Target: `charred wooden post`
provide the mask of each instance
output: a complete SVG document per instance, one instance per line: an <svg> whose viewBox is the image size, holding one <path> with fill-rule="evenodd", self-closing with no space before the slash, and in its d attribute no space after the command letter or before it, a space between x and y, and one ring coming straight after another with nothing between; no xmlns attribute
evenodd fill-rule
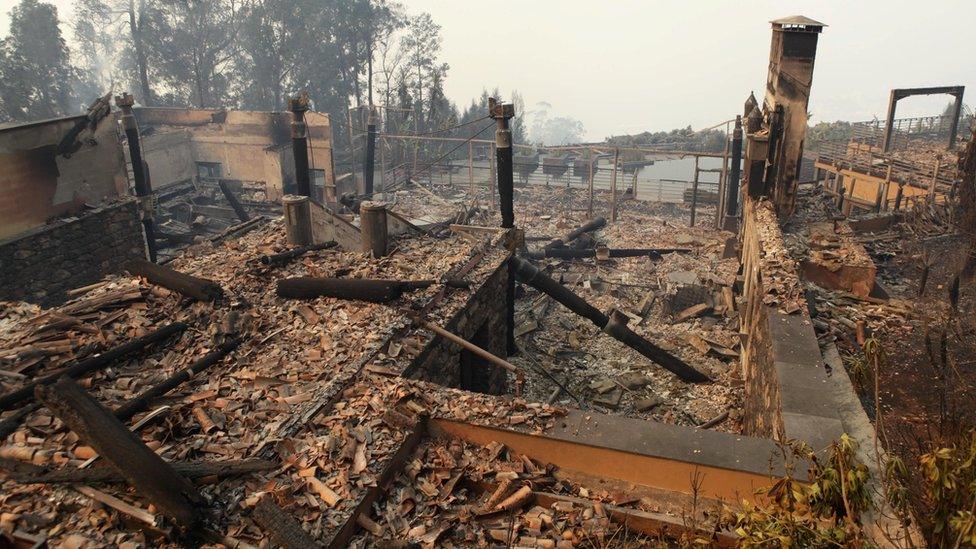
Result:
<svg viewBox="0 0 976 549"><path fill-rule="evenodd" d="M191 483L178 473L107 409L101 405L74 382L68 379L63 379L50 387L38 387L36 396L55 415L59 418L86 444L90 446L122 475L129 484L150 501L164 514L186 529L191 530L200 522L200 510L205 500Z"/></svg>
<svg viewBox="0 0 976 549"><path fill-rule="evenodd" d="M387 256L387 216L385 204L377 202L363 202L360 206L360 222L362 251L377 259Z"/></svg>
<svg viewBox="0 0 976 549"><path fill-rule="evenodd" d="M310 198L306 196L292 195L285 195L282 199L283 210L285 221L286 237L288 244L296 246L308 246L313 244L313 237Z"/></svg>
<svg viewBox="0 0 976 549"><path fill-rule="evenodd" d="M588 221L581 226L570 231L561 237L553 240L545 248L560 248L565 246L578 238L583 234L595 231L606 226L606 219L602 217L598 217Z"/></svg>
<svg viewBox="0 0 976 549"><path fill-rule="evenodd" d="M250 216L243 207L237 197L229 187L226 181L219 179L218 182L218 186L225 197L238 217L240 221L245 222L250 221Z"/></svg>
<svg viewBox="0 0 976 549"><path fill-rule="evenodd" d="M622 314L617 313L612 317L607 316L553 279L547 276L526 260L513 256L510 261L519 280L549 295L575 313L588 319L609 335L629 346L657 364L670 371L686 382L698 383L711 381L706 375L693 368L676 357L645 339L628 328Z"/></svg>
<svg viewBox="0 0 976 549"><path fill-rule="evenodd" d="M223 295L223 288L214 281L186 274L164 266L137 259L126 263L126 269L129 273L146 278L149 282L179 293L185 296L201 301L214 301L220 299Z"/></svg>
<svg viewBox="0 0 976 549"><path fill-rule="evenodd" d="M140 216L144 229L148 251L150 261L155 263L157 259L157 251L152 200L152 191L147 167L142 156L138 125L133 113L134 98L126 92L120 96L116 96L116 104L122 111L122 124L124 129L129 150L134 182L134 189L139 201Z"/></svg>
<svg viewBox="0 0 976 549"><path fill-rule="evenodd" d="M161 382L147 389L115 410L114 415L121 420L126 420L147 409L152 400L167 393L189 379L217 363L240 345L242 339L234 339L220 345L216 350L212 351L196 361L189 366L170 376Z"/></svg>
<svg viewBox="0 0 976 549"><path fill-rule="evenodd" d="M187 328L186 324L178 322L164 326L144 336L139 337L90 358L83 360L50 375L35 379L20 388L0 397L0 410L8 410L19 403L33 398L36 387L51 384L62 377L77 378L108 366L116 360L129 354L140 350L151 344L165 340L170 337L180 333Z"/></svg>
<svg viewBox="0 0 976 549"><path fill-rule="evenodd" d="M512 136L509 126L509 120L515 116L514 105L498 103L496 99L489 97L489 116L496 120L497 125L495 141L499 200L502 223L502 228L514 228L514 195L513 150ZM506 303L507 308L506 313L507 346L509 355L517 352L515 340L515 277L510 268L507 282Z"/></svg>
<svg viewBox="0 0 976 549"><path fill-rule="evenodd" d="M312 197L307 140L307 125L304 118L309 106L309 101L307 92L302 92L299 96L289 99L289 108L293 116L291 127L292 144L295 168L296 191L299 196Z"/></svg>
<svg viewBox="0 0 976 549"><path fill-rule="evenodd" d="M35 402L24 406L20 409L0 422L0 443L18 429L26 417L41 407L41 404Z"/></svg>
<svg viewBox="0 0 976 549"><path fill-rule="evenodd" d="M270 266L279 266L284 265L297 258L309 252L313 251L329 249L338 246L337 242L333 241L328 241L323 243L304 246L276 254L264 255L258 259L262 264Z"/></svg>
<svg viewBox="0 0 976 549"><path fill-rule="evenodd" d="M397 299L404 293L426 288L436 283L432 280L410 281L378 279L348 279L304 277L278 279L277 286L277 293L280 297L296 299L314 299L320 297L330 297L349 300L358 300L379 303L385 303Z"/></svg>

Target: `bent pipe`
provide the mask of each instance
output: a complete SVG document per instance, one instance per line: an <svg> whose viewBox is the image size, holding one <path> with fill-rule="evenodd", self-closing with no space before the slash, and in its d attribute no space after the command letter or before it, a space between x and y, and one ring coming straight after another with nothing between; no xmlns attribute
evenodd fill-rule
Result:
<svg viewBox="0 0 976 549"><path fill-rule="evenodd" d="M710 378L665 350L648 341L627 327L625 316L615 311L613 317L607 316L568 289L543 273L529 262L514 255L510 260L518 280L550 296L575 313L589 320L607 334L635 350L650 360L676 375L685 382L696 383L711 382Z"/></svg>
<svg viewBox="0 0 976 549"><path fill-rule="evenodd" d="M547 246L547 248L560 248L565 246L580 236L585 233L594 231L606 226L606 219L602 217L598 217L585 223L581 226L572 230L560 238L552 240Z"/></svg>

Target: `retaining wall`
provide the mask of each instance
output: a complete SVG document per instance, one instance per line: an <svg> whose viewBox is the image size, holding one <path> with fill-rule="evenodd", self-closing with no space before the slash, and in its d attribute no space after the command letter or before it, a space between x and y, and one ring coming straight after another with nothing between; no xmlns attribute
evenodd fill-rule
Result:
<svg viewBox="0 0 976 549"><path fill-rule="evenodd" d="M744 284L741 307L741 330L744 338L741 360L745 385L745 434L779 439L797 439L805 441L818 451L844 433L833 391L804 298L797 265L786 251L777 218L769 202L749 200L744 205L741 237Z"/></svg>
<svg viewBox="0 0 976 549"><path fill-rule="evenodd" d="M61 219L6 240L0 241L0 300L27 301L49 307L65 302L67 290L91 284L100 280L107 274L118 272L127 260L146 257L146 244L136 202L130 198L69 218Z"/></svg>
<svg viewBox="0 0 976 549"><path fill-rule="evenodd" d="M492 394L503 394L507 389L505 370L484 361L441 337L436 337L404 372L405 377L429 381L445 386ZM507 355L506 322L506 306L505 299L509 266L507 261L501 261L499 265L480 288L471 296L466 304L443 328L487 350L496 356L503 357Z"/></svg>

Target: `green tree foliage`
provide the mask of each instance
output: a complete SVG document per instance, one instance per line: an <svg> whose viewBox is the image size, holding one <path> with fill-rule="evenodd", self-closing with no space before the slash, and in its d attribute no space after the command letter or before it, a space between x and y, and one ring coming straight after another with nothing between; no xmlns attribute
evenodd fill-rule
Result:
<svg viewBox="0 0 976 549"><path fill-rule="evenodd" d="M718 129L712 129L704 131L694 131L691 126L684 128L655 132L643 132L639 134L630 135L614 136L607 139L607 143L618 146L660 148L670 148L684 150L718 152L724 150L725 144L725 131Z"/></svg>
<svg viewBox="0 0 976 549"><path fill-rule="evenodd" d="M73 88L77 74L70 64L69 51L60 31L57 10L54 5L34 0L22 0L10 12L10 35L0 43L0 115L9 120L23 121L50 118L74 113L80 110L80 104L76 104L73 94Z"/></svg>
<svg viewBox="0 0 976 549"><path fill-rule="evenodd" d="M76 0L74 4L75 17L72 23L72 29L74 37L74 46L73 56L79 72L78 79L75 84L75 94L85 103L103 95L111 87L113 78L113 61L116 51L115 40L110 32L108 24L113 16L112 11L108 4L102 0Z"/></svg>
<svg viewBox="0 0 976 549"><path fill-rule="evenodd" d="M849 141L853 133L853 127L850 122L840 121L833 122L820 122L813 126L808 126L806 134L804 147L808 150L815 151L820 143L833 141L844 142Z"/></svg>

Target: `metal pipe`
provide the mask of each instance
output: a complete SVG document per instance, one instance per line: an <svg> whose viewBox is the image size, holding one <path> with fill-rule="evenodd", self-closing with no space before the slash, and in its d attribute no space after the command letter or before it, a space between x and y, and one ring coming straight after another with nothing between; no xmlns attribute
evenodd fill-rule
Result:
<svg viewBox="0 0 976 549"><path fill-rule="evenodd" d="M308 109L308 96L306 92L302 92L299 96L289 100L289 107L293 115L291 127L292 144L295 168L296 193L302 196L311 197L311 190L307 136L307 125L304 118L305 113Z"/></svg>
<svg viewBox="0 0 976 549"><path fill-rule="evenodd" d="M369 115L370 121L367 127L367 137L363 168L364 186L364 195L367 197L372 197L374 190L375 152L375 146L377 133L375 124L373 120L372 106Z"/></svg>
<svg viewBox="0 0 976 549"><path fill-rule="evenodd" d="M742 138L743 134L741 117L737 116L733 131L731 157L731 165L726 186L726 204L725 217L735 217L738 212L738 198L740 190L739 184L741 172L742 144Z"/></svg>
<svg viewBox="0 0 976 549"><path fill-rule="evenodd" d="M604 314L577 295L546 275L526 260L513 256L510 261L517 278L521 281L549 295L575 313L588 319L609 335L627 345L652 361L675 374L684 381L696 383L712 381L707 376L629 329L626 324L626 317L617 311L612 317Z"/></svg>
<svg viewBox="0 0 976 549"><path fill-rule="evenodd" d="M141 222L144 228L149 258L154 264L157 260L157 247L156 243L152 201L152 191L147 167L144 162L142 157L138 125L133 113L134 98L126 92L120 96L116 96L116 105L122 109L122 124L125 132L130 155L130 160L132 167L135 193L138 198Z"/></svg>
<svg viewBox="0 0 976 549"><path fill-rule="evenodd" d="M554 239L545 247L550 248L560 248L565 246L579 237L583 234L595 231L606 226L606 219L602 217L597 217L572 230L560 238Z"/></svg>

